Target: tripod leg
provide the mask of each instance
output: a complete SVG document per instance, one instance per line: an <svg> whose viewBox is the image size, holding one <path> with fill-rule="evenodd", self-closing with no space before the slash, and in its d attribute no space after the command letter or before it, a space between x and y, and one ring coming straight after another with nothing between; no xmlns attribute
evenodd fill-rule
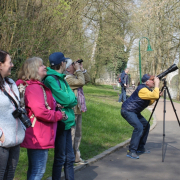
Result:
<svg viewBox="0 0 180 180"><path fill-rule="evenodd" d="M150 123L150 121L155 110L160 98L156 101L156 104L155 104L150 116L149 121L148 119L148 123Z"/></svg>
<svg viewBox="0 0 180 180"><path fill-rule="evenodd" d="M164 87L164 105L163 118L163 137L162 150L162 162L164 162L164 149L165 135L165 120L166 106L166 87Z"/></svg>
<svg viewBox="0 0 180 180"><path fill-rule="evenodd" d="M170 100L175 114L179 125L180 127L180 122L175 108L170 94L168 87L167 88L168 95Z"/></svg>
<svg viewBox="0 0 180 180"><path fill-rule="evenodd" d="M175 108L168 88L166 85L166 81L164 81L164 85L165 83L164 87L165 91L164 92L164 110L163 125L163 138L162 153L162 162L164 162L165 150L164 144L165 140L165 120L166 106L166 89L168 94L168 95L170 99L172 106L178 122L178 123L180 127L180 122Z"/></svg>

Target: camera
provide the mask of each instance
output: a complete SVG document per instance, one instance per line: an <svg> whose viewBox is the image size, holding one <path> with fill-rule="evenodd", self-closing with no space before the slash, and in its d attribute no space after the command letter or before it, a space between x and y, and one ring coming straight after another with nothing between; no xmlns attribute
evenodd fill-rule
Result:
<svg viewBox="0 0 180 180"><path fill-rule="evenodd" d="M60 107L56 107L56 111L58 111L62 112L62 109ZM63 112L65 113L65 117L61 120L67 120L68 118L68 117L64 111Z"/></svg>
<svg viewBox="0 0 180 180"><path fill-rule="evenodd" d="M81 63L84 61L81 59L77 60L76 62ZM72 63L73 65L74 63L75 62Z"/></svg>
<svg viewBox="0 0 180 180"><path fill-rule="evenodd" d="M14 118L19 118L23 124L24 124L26 128L30 127L32 124L28 116L27 117L27 113L25 109L19 107L19 108L15 110L12 114Z"/></svg>
<svg viewBox="0 0 180 180"><path fill-rule="evenodd" d="M75 62L81 63L84 61L81 59L80 59Z"/></svg>
<svg viewBox="0 0 180 180"><path fill-rule="evenodd" d="M160 80L169 73L170 73L178 69L177 65L175 64L173 64L173 65L168 68L168 69L157 76Z"/></svg>

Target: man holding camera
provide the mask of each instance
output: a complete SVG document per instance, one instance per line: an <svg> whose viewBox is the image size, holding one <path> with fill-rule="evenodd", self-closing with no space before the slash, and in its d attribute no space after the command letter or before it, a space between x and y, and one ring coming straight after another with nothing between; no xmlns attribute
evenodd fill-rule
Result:
<svg viewBox="0 0 180 180"><path fill-rule="evenodd" d="M73 63L71 59L67 59L66 70L66 80L77 97L78 103L74 108L75 117L76 125L71 128L72 139L72 143L74 151L75 157L75 163L85 163L85 161L81 159L80 154L79 145L80 147L81 138L82 134L81 130L82 122L82 112L86 112L87 111L83 89L82 87L89 82L90 82L90 77L87 72L83 67L82 60L79 60Z"/></svg>
<svg viewBox="0 0 180 180"><path fill-rule="evenodd" d="M142 111L149 105L153 104L155 100L159 99L159 83L160 81L158 77L152 76L148 74L144 74L142 78L142 84L140 84L129 98L124 102L122 106L121 113L122 117L132 126L134 127L128 152L127 153L127 157L129 157L133 159L139 159L139 157L137 153L141 154L144 153L150 153L150 151L146 150L144 146L145 146L149 131L150 126L147 121L141 114ZM154 90L150 89L154 87Z"/></svg>

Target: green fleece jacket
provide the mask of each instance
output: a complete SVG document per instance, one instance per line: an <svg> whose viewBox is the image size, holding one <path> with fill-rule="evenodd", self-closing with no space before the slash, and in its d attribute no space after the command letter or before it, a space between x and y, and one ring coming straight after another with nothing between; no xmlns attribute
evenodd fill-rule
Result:
<svg viewBox="0 0 180 180"><path fill-rule="evenodd" d="M61 74L54 70L49 67L47 69L47 75L49 74L56 75L59 79L59 83L60 81L61 89L59 86L55 78L51 76L47 76L45 79L44 83L47 87L51 89L53 96L58 104L60 104L65 107L62 110L63 112L64 110L68 117L68 119L62 122L66 123L65 124L65 130L67 130L71 129L71 127L75 125L75 117L73 109L74 105L75 107L77 103L77 99L74 93L69 86L65 79L64 79L66 75L65 74Z"/></svg>

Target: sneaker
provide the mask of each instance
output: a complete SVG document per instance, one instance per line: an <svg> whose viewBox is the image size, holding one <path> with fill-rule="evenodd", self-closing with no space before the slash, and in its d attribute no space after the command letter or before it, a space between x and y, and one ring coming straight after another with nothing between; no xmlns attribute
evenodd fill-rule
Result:
<svg viewBox="0 0 180 180"><path fill-rule="evenodd" d="M148 150L144 148L145 149L137 150L138 155L139 154L149 154L150 152L150 150Z"/></svg>
<svg viewBox="0 0 180 180"><path fill-rule="evenodd" d="M134 152L128 151L126 156L131 158L134 159L139 159L139 156L135 153L137 152Z"/></svg>
<svg viewBox="0 0 180 180"><path fill-rule="evenodd" d="M74 163L77 164L87 164L89 162L80 158L80 161Z"/></svg>

